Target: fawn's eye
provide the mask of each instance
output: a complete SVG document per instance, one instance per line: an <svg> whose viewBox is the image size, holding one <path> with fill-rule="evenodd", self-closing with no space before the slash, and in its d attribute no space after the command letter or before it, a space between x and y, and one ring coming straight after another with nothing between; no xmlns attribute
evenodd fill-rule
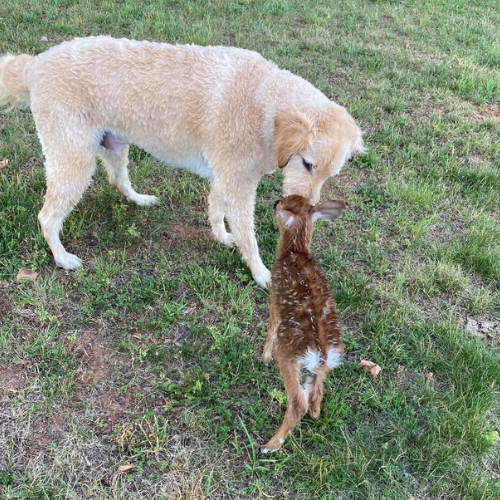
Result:
<svg viewBox="0 0 500 500"><path fill-rule="evenodd" d="M312 163L308 162L307 160L303 158L302 161L303 165L306 169L308 172L312 172L313 167Z"/></svg>

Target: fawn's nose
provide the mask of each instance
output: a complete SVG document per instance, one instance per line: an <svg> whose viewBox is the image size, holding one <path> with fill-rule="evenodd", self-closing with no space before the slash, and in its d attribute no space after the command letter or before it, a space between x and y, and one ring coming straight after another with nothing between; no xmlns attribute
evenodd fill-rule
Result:
<svg viewBox="0 0 500 500"><path fill-rule="evenodd" d="M309 197L309 200L310 204L314 206L318 204L320 200L320 192L312 192Z"/></svg>
<svg viewBox="0 0 500 500"><path fill-rule="evenodd" d="M275 201L274 206L274 210L276 210L276 208L280 200L276 200L278 201Z"/></svg>

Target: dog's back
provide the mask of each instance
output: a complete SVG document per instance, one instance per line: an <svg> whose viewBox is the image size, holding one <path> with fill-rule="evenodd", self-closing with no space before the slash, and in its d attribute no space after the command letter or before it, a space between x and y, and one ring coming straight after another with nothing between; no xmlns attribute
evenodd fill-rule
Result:
<svg viewBox="0 0 500 500"><path fill-rule="evenodd" d="M340 328L335 311L335 303L332 291L327 279L310 254L310 247L313 224L316 219L332 220L339 216L345 205L341 202L330 201L314 207L303 197L294 195L281 200L276 207L276 217L280 231L279 250L272 270L270 316L263 360L268 361L273 354L277 362L287 391L288 407L284 422L273 438L261 450L265 452L277 450L308 409L314 418L318 418L323 395L323 379L328 372L340 363L340 357L343 351ZM301 388L300 375L304 372L309 375Z"/></svg>
<svg viewBox="0 0 500 500"><path fill-rule="evenodd" d="M243 96L253 95L252 91L264 74L278 68L255 52L225 47L200 47L192 45L177 45L101 37L88 37L64 42L33 58L25 72L25 79L31 95L34 114L53 103L66 112L85 113L85 120L97 127L118 130L132 142L161 157L163 148L170 151L185 140L193 139L197 142L205 138L199 136L211 129L205 121L215 120L224 102L229 84L238 78L239 69L253 63L256 68L255 79L240 81L236 88ZM161 135L165 130L165 123L169 123L168 134ZM162 135L152 142L152 136ZM43 97L48 91L51 98Z"/></svg>

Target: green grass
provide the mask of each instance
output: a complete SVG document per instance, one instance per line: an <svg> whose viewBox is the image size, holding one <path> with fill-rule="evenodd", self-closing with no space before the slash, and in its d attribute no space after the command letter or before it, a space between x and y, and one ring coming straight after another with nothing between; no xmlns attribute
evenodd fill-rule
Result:
<svg viewBox="0 0 500 500"><path fill-rule="evenodd" d="M221 44L253 49L312 82L331 98L346 106L365 132L366 152L325 185L322 198L344 197L350 207L334 225L319 224L312 246L336 293L346 352L346 361L327 378L322 416L316 422L306 416L278 454L261 456L256 448L271 437L286 412L286 396L276 366L260 364L268 311L268 292L257 287L237 251L212 241L207 219L207 183L192 175L160 164L139 149L131 149L131 178L138 191L160 196L158 207L144 208L128 204L108 184L100 167L92 185L64 225L63 243L84 260L84 268L69 274L55 268L37 222L45 188L42 153L29 109L0 115L0 159L10 159L0 178L0 497L11 500L66 499L133 499L270 498L362 500L500 500L499 386L500 376L500 331L468 330L467 324L497 325L500 314L500 229L498 203L500 188L500 45L498 38L500 11L495 1L420 0L411 2L361 0L330 2L321 0L155 1L106 0L102 2L17 0L0 4L0 51L36 53L71 37L104 34L178 43ZM280 195L280 172L262 180L257 196L256 225L263 261L271 267L278 237L271 206ZM362 357L383 367L375 380L356 365ZM39 271L36 282L14 282L21 266ZM134 465L129 472L118 472L119 465Z"/></svg>

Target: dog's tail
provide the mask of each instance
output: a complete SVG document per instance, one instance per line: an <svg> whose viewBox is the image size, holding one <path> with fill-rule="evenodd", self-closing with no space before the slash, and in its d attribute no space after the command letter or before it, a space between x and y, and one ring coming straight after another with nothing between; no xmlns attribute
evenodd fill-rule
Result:
<svg viewBox="0 0 500 500"><path fill-rule="evenodd" d="M24 106L28 105L30 100L29 89L24 78L24 70L26 65L33 57L25 54L18 56L8 54L0 57L0 106L7 106L11 109L16 106Z"/></svg>

